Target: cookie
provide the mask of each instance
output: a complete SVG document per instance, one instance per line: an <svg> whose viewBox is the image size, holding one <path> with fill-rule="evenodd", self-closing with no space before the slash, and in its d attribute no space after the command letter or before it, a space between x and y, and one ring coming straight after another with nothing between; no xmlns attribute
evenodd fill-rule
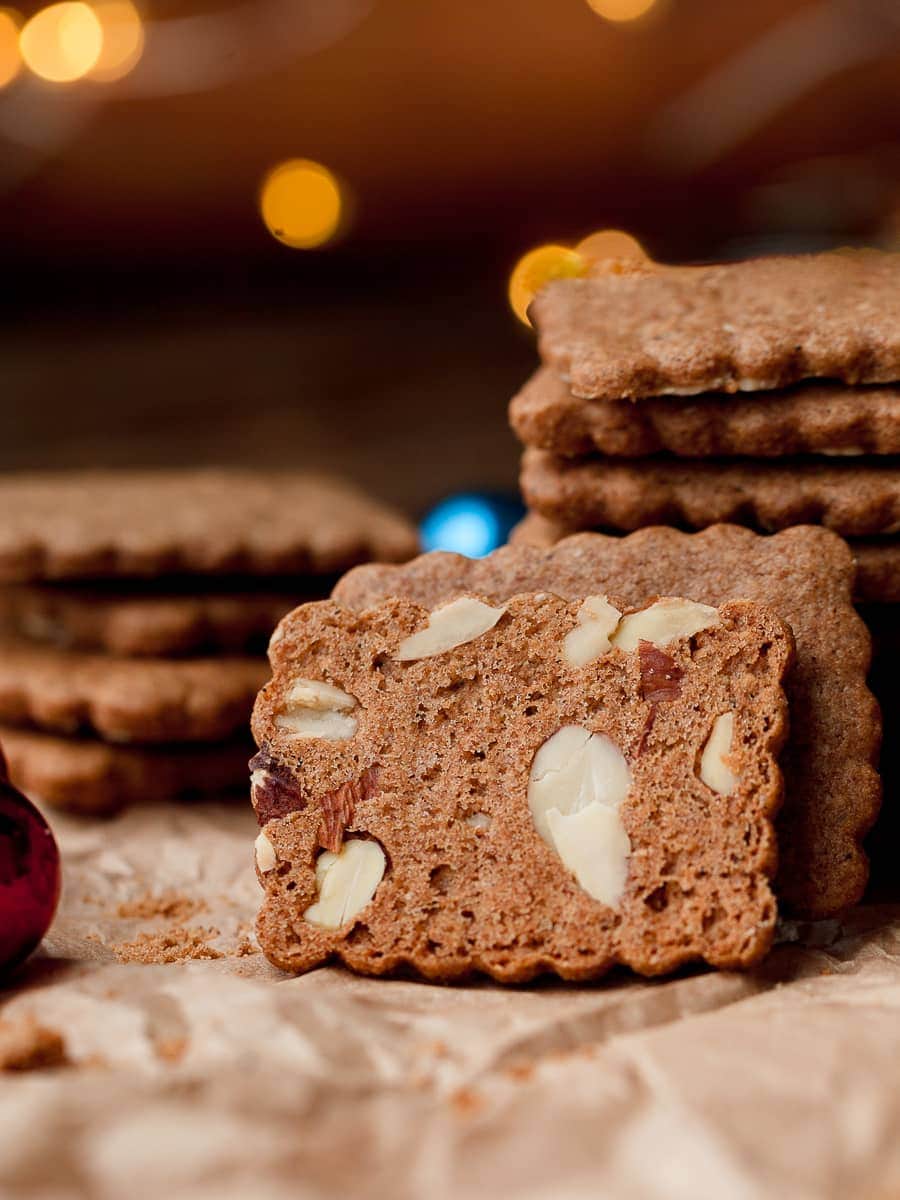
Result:
<svg viewBox="0 0 900 1200"><path fill-rule="evenodd" d="M177 574L327 574L370 559L401 561L417 551L416 532L404 518L343 481L312 474L231 470L68 472L8 475L0 479L0 577L5 582L124 577L153 577Z"/></svg>
<svg viewBox="0 0 900 1200"><path fill-rule="evenodd" d="M747 459L711 460L645 459L624 462L618 458L569 460L541 450L528 449L522 458L521 489L527 505L541 514L584 529L597 528L629 530L662 523L697 529L719 522L738 522L763 530L777 530L804 523L820 523L848 537L892 533L900 530L900 470L895 460L871 458L846 464L826 459L791 459L759 461Z"/></svg>
<svg viewBox="0 0 900 1200"><path fill-rule="evenodd" d="M856 563L856 575L854 587L854 598L861 602L886 605L900 602L900 539L850 539L848 543ZM510 533L509 544L548 548L579 531L570 526L530 511Z"/></svg>
<svg viewBox="0 0 900 1200"><path fill-rule="evenodd" d="M844 456L900 454L900 388L891 386L850 388L841 384L815 383L758 395L705 395L697 398L657 397L634 404L624 400L587 400L575 396L553 370L541 368L510 403L510 419L513 430L523 443L570 457L598 453L615 457L640 457L665 452L684 457L751 456L768 458L802 454L826 454Z"/></svg>
<svg viewBox="0 0 900 1200"><path fill-rule="evenodd" d="M611 596L570 602L544 592L514 597L499 607L469 596L432 611L396 598L359 614L331 602L302 606L283 621L272 649L273 678L258 700L252 726L263 757L254 763L253 798L262 831L256 858L266 895L258 926L260 946L275 965L300 972L336 957L355 970L378 975L405 965L432 979L448 980L479 970L502 982L521 982L548 970L570 980L596 977L618 962L654 976L697 958L719 967L745 967L761 959L771 943L777 911L769 882L778 856L771 818L781 803L782 783L775 756L786 738L786 702L780 685L793 653L790 631L770 610L743 601L715 608L665 597L624 615Z"/></svg>
<svg viewBox="0 0 900 1200"><path fill-rule="evenodd" d="M390 596L400 596L429 608L471 591L498 603L519 592L544 589L572 599L606 591L635 606L652 594L676 595L717 606L736 596L770 606L792 628L797 644L797 663L787 682L793 729L782 759L787 798L778 819L780 864L775 891L790 910L811 917L829 916L860 900L867 878L867 861L860 844L879 811L880 785L876 769L880 737L879 709L866 685L871 639L850 602L855 563L845 542L821 527L798 527L767 537L737 526L717 526L692 535L669 528L647 528L624 538L580 533L546 551L522 545L504 547L482 560L441 553L426 554L401 567L371 565L354 569L335 587L334 599L360 611Z"/></svg>
<svg viewBox="0 0 900 1200"><path fill-rule="evenodd" d="M810 378L833 379L852 384L900 381L900 256L873 251L842 252L776 257L703 267L664 267L650 272L553 281L538 293L528 312L538 331L541 358L567 381L575 395L603 399L631 399L668 394L772 390Z"/></svg>
<svg viewBox="0 0 900 1200"><path fill-rule="evenodd" d="M217 652L236 653L264 651L271 633L284 613L313 596L300 594L296 584L294 594L243 591L231 593L179 594L175 592L146 592L77 587L13 585L0 589L0 624L5 630L33 640L71 649L98 651L125 657L163 657Z"/></svg>
<svg viewBox="0 0 900 1200"><path fill-rule="evenodd" d="M139 803L154 803L214 796L240 790L246 792L246 767L252 750L248 739L213 745L145 748L119 746L93 740L66 738L28 730L0 727L0 743L8 761L10 777L16 786L40 802L56 808L91 815L105 815Z"/></svg>
<svg viewBox="0 0 900 1200"><path fill-rule="evenodd" d="M207 742L228 738L246 728L256 693L268 676L265 660L239 657L201 659L137 660L61 650L7 637L0 640L0 721L14 725L32 725L49 732L72 734L86 731L112 742L156 743Z"/></svg>

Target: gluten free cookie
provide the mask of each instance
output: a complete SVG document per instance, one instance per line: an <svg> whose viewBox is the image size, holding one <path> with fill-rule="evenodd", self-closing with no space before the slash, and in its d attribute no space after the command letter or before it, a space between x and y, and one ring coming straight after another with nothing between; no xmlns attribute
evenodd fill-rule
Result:
<svg viewBox="0 0 900 1200"><path fill-rule="evenodd" d="M851 384L900 381L900 256L873 251L841 251L814 255L773 257L705 267L663 267L635 274L610 274L551 282L534 300L528 312L538 331L542 359L563 377L577 396L605 399L637 399L655 395L770 390L812 378L839 380Z"/></svg>
<svg viewBox="0 0 900 1200"><path fill-rule="evenodd" d="M262 754L253 762L253 799L262 830L256 846L257 867L266 893L258 924L260 946L275 965L298 972L336 957L355 970L376 975L408 965L429 978L446 980L477 970L508 983L549 971L573 980L597 976L617 962L656 975L698 957L716 966L746 966L759 960L771 943L777 909L769 882L777 857L772 821L783 789L776 759L787 729L781 681L793 655L790 631L771 611L744 601L715 608L676 598L658 598L629 613L606 595L568 602L546 592L513 597L499 606L474 595L431 610L394 598L360 614L331 602L302 606L282 622L271 648L273 679L258 699L252 726Z"/></svg>
<svg viewBox="0 0 900 1200"><path fill-rule="evenodd" d="M136 660L54 649L8 637L0 640L0 721L14 725L31 725L48 732L65 734L92 733L109 742L160 743L208 742L231 737L246 727L256 694L267 676L266 662L252 658L228 657L206 659Z"/></svg>
<svg viewBox="0 0 900 1200"><path fill-rule="evenodd" d="M568 460L541 450L527 449L522 459L521 488L527 504L545 516L582 528L635 529L659 522L697 529L719 522L741 522L767 531L816 522L852 538L900 531L900 465L896 459L867 458L864 462L828 459L710 460L646 459L625 462L619 459Z"/></svg>
<svg viewBox="0 0 900 1200"><path fill-rule="evenodd" d="M198 745L147 747L112 745L97 740L60 737L35 731L0 726L0 744L7 758L10 777L18 788L41 802L56 808L92 816L108 815L130 805L214 797L246 788L246 765L251 751L249 740L239 739L212 746Z"/></svg>
<svg viewBox="0 0 900 1200"><path fill-rule="evenodd" d="M517 593L542 589L573 599L605 592L632 606L655 594L680 596L716 607L737 596L770 606L793 629L798 658L787 682L793 729L782 758L787 797L778 819L780 863L775 890L788 909L812 918L829 916L859 901L869 873L861 842L876 817L880 801L880 781L875 768L880 744L880 719L877 705L866 684L871 652L870 636L850 602L855 568L849 548L838 536L820 527L796 527L767 538L737 526L717 526L692 535L668 528L649 528L622 538L580 533L547 550L521 545L505 547L480 561L442 553L426 554L401 567L371 565L354 569L337 585L333 597L342 604L361 611L394 595L430 608L469 592L498 604Z"/></svg>
<svg viewBox="0 0 900 1200"><path fill-rule="evenodd" d="M314 474L211 469L201 470L59 472L10 475L0 478L0 579L6 582L151 577L186 574L277 575L319 575L337 572L365 560L401 561L417 551L415 530L402 516L340 480Z"/></svg>
<svg viewBox="0 0 900 1200"><path fill-rule="evenodd" d="M568 457L596 454L615 457L640 457L664 452L683 457L749 456L782 458L790 455L815 454L851 457L862 455L895 455L900 453L900 389L894 386L850 388L842 384L811 383L775 392L734 395L713 394L696 397L652 397L636 405L624 400L588 400L575 396L555 372L544 367L530 379L510 404L510 422L521 442Z"/></svg>

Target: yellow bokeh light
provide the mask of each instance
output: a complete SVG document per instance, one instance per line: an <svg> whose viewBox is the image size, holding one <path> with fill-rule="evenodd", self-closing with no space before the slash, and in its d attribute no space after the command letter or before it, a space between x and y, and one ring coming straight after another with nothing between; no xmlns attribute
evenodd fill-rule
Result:
<svg viewBox="0 0 900 1200"><path fill-rule="evenodd" d="M38 11L25 25L20 34L19 44L22 57L32 72L46 80L59 83L70 82L82 78L96 65L102 51L103 33L99 19L89 5L78 0L66 0Z"/></svg>
<svg viewBox="0 0 900 1200"><path fill-rule="evenodd" d="M647 253L636 238L624 231L615 229L597 231L579 242L575 249L590 265L606 260L625 260L642 262L648 259Z"/></svg>
<svg viewBox="0 0 900 1200"><path fill-rule="evenodd" d="M134 4L127 0L98 0L92 6L102 28L102 48L99 58L89 73L90 79L105 82L112 82L126 76L141 58L144 45L144 29L140 14Z"/></svg>
<svg viewBox="0 0 900 1200"><path fill-rule="evenodd" d="M619 22L626 22L638 19L650 11L658 0L587 0L590 7L594 12L610 21Z"/></svg>
<svg viewBox="0 0 900 1200"><path fill-rule="evenodd" d="M535 295L545 284L555 279L579 277L586 273L587 265L583 257L571 248L556 244L548 244L533 249L519 259L510 276L508 287L508 297L510 305L518 318L526 325L531 324L527 315L527 309Z"/></svg>
<svg viewBox="0 0 900 1200"><path fill-rule="evenodd" d="M266 176L260 194L260 209L264 223L273 236L291 248L310 249L321 246L332 240L340 227L344 206L340 184L334 174L321 164L306 159L293 159L279 165Z"/></svg>
<svg viewBox="0 0 900 1200"><path fill-rule="evenodd" d="M20 72L22 64L21 54L19 48L19 37L21 22L21 18L18 13L10 9L0 8L0 88L4 87L13 81Z"/></svg>

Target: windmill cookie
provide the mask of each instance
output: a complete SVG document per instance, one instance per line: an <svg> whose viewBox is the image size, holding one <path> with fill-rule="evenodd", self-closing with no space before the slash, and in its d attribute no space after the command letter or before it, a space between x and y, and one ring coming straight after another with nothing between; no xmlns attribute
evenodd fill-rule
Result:
<svg viewBox="0 0 900 1200"><path fill-rule="evenodd" d="M246 794L246 765L250 754L249 739L208 746L125 747L88 739L65 738L28 730L0 727L0 744L7 759L10 777L16 786L39 801L56 808L87 815L108 815L131 805L215 797L241 790Z"/></svg>
<svg viewBox="0 0 900 1200"><path fill-rule="evenodd" d="M831 915L860 900L867 878L867 860L860 844L879 811L880 783L875 767L881 738L878 706L866 686L871 650L869 634L850 602L855 563L845 542L821 527L798 527L767 537L737 526L717 526L692 535L669 528L649 528L622 538L580 533L547 550L521 545L505 547L478 561L440 552L424 555L401 567L371 565L353 570L336 586L334 598L359 611L395 595L431 608L470 591L499 604L517 592L545 589L572 599L607 592L633 607L653 594L680 595L715 607L736 596L770 606L793 629L798 659L787 683L793 730L782 758L787 798L778 819L780 862L775 891L792 911L817 918Z"/></svg>
<svg viewBox="0 0 900 1200"><path fill-rule="evenodd" d="M689 528L701 528L719 522L739 522L764 530L776 530L806 523L820 523L846 536L885 534L900 531L900 471L897 460L870 458L850 463L831 459L735 460L617 459L566 460L542 450L528 449L523 457L521 488L527 504L544 515L584 529L597 528L632 530L649 525L666 523Z"/></svg>
<svg viewBox="0 0 900 1200"><path fill-rule="evenodd" d="M841 384L814 383L755 395L705 395L694 398L656 397L634 404L624 400L587 400L575 396L553 370L541 368L510 403L510 422L522 443L571 457L598 453L615 457L640 457L665 452L684 457L748 456L777 458L802 454L845 456L900 454L900 388L894 386L850 388Z"/></svg>
<svg viewBox="0 0 900 1200"><path fill-rule="evenodd" d="M123 577L153 577L184 574L328 574L369 559L400 561L415 553L418 539L406 519L342 481L313 474L210 469L202 470L56 472L9 475L0 480L0 579L8 582Z"/></svg>
<svg viewBox="0 0 900 1200"><path fill-rule="evenodd" d="M98 651L125 657L161 657L218 652L236 653L265 651L269 636L282 616L298 604L314 597L309 595L246 591L246 580L242 591L201 593L148 590L144 594L131 590L79 587L12 585L0 591L0 619L5 629L33 640L71 649Z"/></svg>
<svg viewBox="0 0 900 1200"><path fill-rule="evenodd" d="M86 731L112 742L156 743L207 742L231 737L246 728L255 695L268 675L264 660L236 657L202 659L138 660L60 650L8 637L0 640L0 722L31 725L49 732L72 734Z"/></svg>
<svg viewBox="0 0 900 1200"><path fill-rule="evenodd" d="M666 267L635 274L610 274L551 282L536 297L528 312L538 330L541 358L567 381L575 395L603 399L634 399L665 394L772 390L809 378L835 379L851 384L900 381L900 256L871 251L776 257L703 267Z"/></svg>
<svg viewBox="0 0 900 1200"><path fill-rule="evenodd" d="M548 971L570 979L594 978L618 962L655 975L697 958L724 968L756 963L771 943L777 909L769 883L777 859L772 819L783 788L776 758L786 732L786 702L780 684L793 654L790 630L768 609L742 601L717 608L665 597L624 615L612 597L567 601L546 593L516 596L499 607L470 595L432 612L398 598L359 614L332 602L302 606L282 622L272 648L273 680L259 696L253 730L263 754L254 763L253 794L261 831L256 861L266 894L258 925L260 945L275 965L299 972L336 957L355 970L376 975L408 965L431 979L451 979L475 970L514 983Z"/></svg>

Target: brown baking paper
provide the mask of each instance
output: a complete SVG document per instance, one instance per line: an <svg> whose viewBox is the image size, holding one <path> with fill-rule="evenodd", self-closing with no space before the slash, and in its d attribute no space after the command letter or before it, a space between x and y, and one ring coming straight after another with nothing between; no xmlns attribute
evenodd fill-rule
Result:
<svg viewBox="0 0 900 1200"><path fill-rule="evenodd" d="M860 908L843 922L791 928L763 966L747 975L690 970L669 981L641 981L623 972L592 987L551 983L507 989L485 982L447 988L418 982L364 980L332 967L290 979L266 964L251 935L259 890L252 866L253 817L239 805L136 810L104 824L51 816L64 850L65 890L59 917L42 950L3 994L3 1022L27 1030L31 1017L63 1037L69 1065L5 1073L0 1081L0 1195L17 1197L178 1198L209 1200L326 1197L581 1199L590 1197L743 1200L777 1197L882 1200L900 1194L900 907ZM220 955L161 964L119 960L187 953Z"/></svg>

